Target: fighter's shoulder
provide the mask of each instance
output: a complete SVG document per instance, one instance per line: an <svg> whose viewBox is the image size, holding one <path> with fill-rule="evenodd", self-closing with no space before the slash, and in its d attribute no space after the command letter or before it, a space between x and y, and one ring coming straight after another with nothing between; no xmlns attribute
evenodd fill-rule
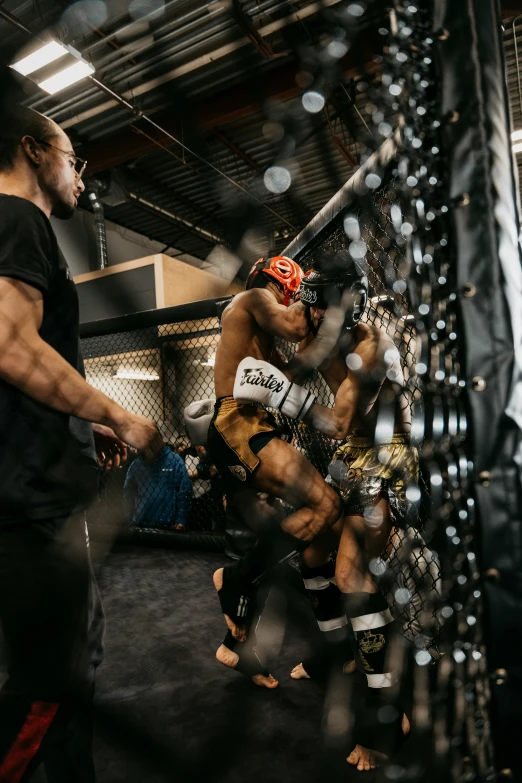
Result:
<svg viewBox="0 0 522 783"><path fill-rule="evenodd" d="M260 288L255 288L240 293L234 298L233 303L237 308L249 312L251 312L260 306L267 305L274 302L274 298L267 290Z"/></svg>
<svg viewBox="0 0 522 783"><path fill-rule="evenodd" d="M235 295L232 300L223 311L221 317L222 320L229 317L230 315L238 312L244 309L245 305L245 297L249 292L244 291Z"/></svg>
<svg viewBox="0 0 522 783"><path fill-rule="evenodd" d="M386 357L388 362L396 361L400 359L400 354L396 344L393 339L393 337L382 328L374 326L375 335L380 353Z"/></svg>
<svg viewBox="0 0 522 783"><path fill-rule="evenodd" d="M254 289L237 294L221 314L221 327L232 324L236 327L242 322L251 321L253 316L254 309L254 302L251 296L254 292Z"/></svg>
<svg viewBox="0 0 522 783"><path fill-rule="evenodd" d="M397 347L393 339L384 329L376 327L378 332L378 337L379 345L383 351L388 349L396 351L398 353Z"/></svg>
<svg viewBox="0 0 522 783"><path fill-rule="evenodd" d="M364 340L371 340L376 343L379 343L383 339L387 337L386 332L374 324L367 322L359 322L354 329L354 336L357 342Z"/></svg>

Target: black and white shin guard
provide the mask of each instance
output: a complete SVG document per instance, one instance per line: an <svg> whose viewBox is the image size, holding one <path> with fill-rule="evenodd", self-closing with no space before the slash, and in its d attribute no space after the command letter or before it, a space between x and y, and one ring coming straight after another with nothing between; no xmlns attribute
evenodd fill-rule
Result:
<svg viewBox="0 0 522 783"><path fill-rule="evenodd" d="M269 571L276 566L285 564L294 557L302 552L309 546L311 542L296 538L283 530L278 526L259 535L255 546L237 562L233 565L224 566L222 588L217 592L223 614L227 615L236 625L243 627L247 625L252 614L256 588Z"/></svg>
<svg viewBox="0 0 522 783"><path fill-rule="evenodd" d="M309 676L315 679L325 679L332 668L337 669L342 673L344 666L352 661L354 657L350 644L349 623L342 604L342 596L335 582L335 564L330 561L323 565L313 569L301 564L300 569L304 584L309 596L316 619L324 641L323 649L303 662L303 667Z"/></svg>
<svg viewBox="0 0 522 783"><path fill-rule="evenodd" d="M375 750L390 753L401 737L402 712L397 703L399 672L393 668L390 653L397 634L397 624L392 615L385 598L381 593L354 593L344 595L343 602L346 614L351 620L358 657L366 675L368 686L368 694L364 708L357 717L354 738L356 743Z"/></svg>

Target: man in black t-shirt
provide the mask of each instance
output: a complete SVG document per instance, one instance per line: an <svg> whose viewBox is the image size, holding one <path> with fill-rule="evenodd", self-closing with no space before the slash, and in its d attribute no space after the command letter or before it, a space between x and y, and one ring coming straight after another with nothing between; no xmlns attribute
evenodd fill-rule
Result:
<svg viewBox="0 0 522 783"><path fill-rule="evenodd" d="M78 299L73 281L50 224L49 217L71 218L84 187L81 177L85 165L75 155L69 138L55 123L33 111L18 107L2 118L0 130L0 623L9 665L8 678L0 690L0 782L26 781L42 760L49 783L89 783L95 779L92 757L89 707L94 685L94 672L102 657L103 617L90 563L84 511L96 495L97 466L93 433L104 440L103 451L118 462L128 443L153 461L164 445L154 422L128 412L85 381L79 341Z"/></svg>

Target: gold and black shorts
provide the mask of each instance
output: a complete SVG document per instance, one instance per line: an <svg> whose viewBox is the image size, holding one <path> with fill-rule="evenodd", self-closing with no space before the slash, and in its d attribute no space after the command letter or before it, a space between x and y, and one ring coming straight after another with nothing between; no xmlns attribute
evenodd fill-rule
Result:
<svg viewBox="0 0 522 783"><path fill-rule="evenodd" d="M418 450L409 444L409 436L405 434L395 434L389 443L375 446L369 438L352 436L334 452L327 480L343 500L345 514L364 515L365 509L374 505L379 498L383 497L387 499L393 521L399 523L404 520L410 504L406 496L407 487L418 480Z"/></svg>
<svg viewBox="0 0 522 783"><path fill-rule="evenodd" d="M209 426L207 442L209 453L225 481L231 478L243 483L248 481L260 463L258 452L274 437L290 442L292 438L290 430L280 424L274 415L258 404L246 404L238 402L230 395L218 399L215 404L214 415Z"/></svg>

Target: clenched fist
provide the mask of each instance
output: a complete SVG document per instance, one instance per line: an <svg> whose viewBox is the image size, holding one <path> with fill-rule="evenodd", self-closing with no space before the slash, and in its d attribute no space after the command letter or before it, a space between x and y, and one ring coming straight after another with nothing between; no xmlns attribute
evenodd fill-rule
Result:
<svg viewBox="0 0 522 783"><path fill-rule="evenodd" d="M114 431L121 440L133 447L143 454L146 462L151 462L156 459L163 447L164 443L156 424L151 420L143 416L126 412L124 412L113 424Z"/></svg>

